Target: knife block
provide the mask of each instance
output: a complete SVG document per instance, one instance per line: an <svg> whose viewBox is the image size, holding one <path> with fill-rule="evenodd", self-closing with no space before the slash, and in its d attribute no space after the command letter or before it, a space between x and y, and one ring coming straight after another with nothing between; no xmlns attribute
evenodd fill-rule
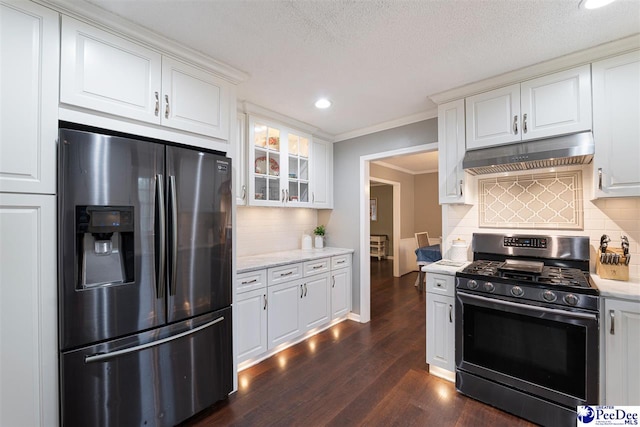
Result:
<svg viewBox="0 0 640 427"><path fill-rule="evenodd" d="M622 249L612 248L607 248L606 253L615 253L620 255L620 264L602 264L600 260L601 251L598 250L596 265L596 272L601 278L624 281L629 281L629 266L624 264L625 259Z"/></svg>

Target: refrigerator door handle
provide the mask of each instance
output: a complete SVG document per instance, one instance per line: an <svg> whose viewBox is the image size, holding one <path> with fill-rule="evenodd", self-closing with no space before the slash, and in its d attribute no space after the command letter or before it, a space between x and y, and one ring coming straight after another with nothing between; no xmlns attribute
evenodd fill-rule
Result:
<svg viewBox="0 0 640 427"><path fill-rule="evenodd" d="M141 350L156 346L182 338L193 334L216 324L224 320L224 316L219 317L219 318L195 328L169 337L144 344L131 347L107 353L100 353L88 356L85 357L85 363L101 362L129 353L141 351Z"/></svg>
<svg viewBox="0 0 640 427"><path fill-rule="evenodd" d="M156 275L157 281L156 286L157 298L163 298L166 284L166 221L164 195L164 178L162 174L157 174L155 179L156 183L155 226L155 233L156 237L154 240L156 245L155 249L156 253Z"/></svg>
<svg viewBox="0 0 640 427"><path fill-rule="evenodd" d="M170 295L176 295L177 279L177 251L178 245L177 238L178 240L177 207L176 187L175 176L171 175L169 178L169 186L170 220L170 235L171 239L170 248L170 269Z"/></svg>

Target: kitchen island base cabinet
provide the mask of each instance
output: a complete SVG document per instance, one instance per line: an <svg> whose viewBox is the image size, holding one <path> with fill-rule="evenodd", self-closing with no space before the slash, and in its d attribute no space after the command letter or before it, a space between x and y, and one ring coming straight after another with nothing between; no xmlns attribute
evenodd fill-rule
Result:
<svg viewBox="0 0 640 427"><path fill-rule="evenodd" d="M604 395L604 405L638 405L640 401L640 364L637 359L640 352L640 301L621 300L613 298L604 298L603 328L605 351L604 375L605 379Z"/></svg>

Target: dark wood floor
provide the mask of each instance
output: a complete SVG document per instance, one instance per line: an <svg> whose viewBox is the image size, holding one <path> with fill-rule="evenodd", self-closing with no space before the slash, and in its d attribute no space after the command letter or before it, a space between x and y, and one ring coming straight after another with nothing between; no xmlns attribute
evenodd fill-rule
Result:
<svg viewBox="0 0 640 427"><path fill-rule="evenodd" d="M239 374L239 390L226 401L217 404L186 422L183 426L359 426L533 426L530 423L456 393L454 384L429 374L425 360L425 296L414 287L417 272L393 279L391 261L371 260L371 322L364 324L351 321L345 321L244 371Z"/></svg>

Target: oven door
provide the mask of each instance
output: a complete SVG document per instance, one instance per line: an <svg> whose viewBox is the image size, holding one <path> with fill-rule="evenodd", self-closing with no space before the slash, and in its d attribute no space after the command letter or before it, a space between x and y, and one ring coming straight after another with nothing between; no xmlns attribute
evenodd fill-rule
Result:
<svg viewBox="0 0 640 427"><path fill-rule="evenodd" d="M526 304L514 301L487 297L458 291L456 295L455 355L457 371L467 372L484 379L575 410L577 405L598 404L599 351L598 314L589 312L577 312Z"/></svg>

